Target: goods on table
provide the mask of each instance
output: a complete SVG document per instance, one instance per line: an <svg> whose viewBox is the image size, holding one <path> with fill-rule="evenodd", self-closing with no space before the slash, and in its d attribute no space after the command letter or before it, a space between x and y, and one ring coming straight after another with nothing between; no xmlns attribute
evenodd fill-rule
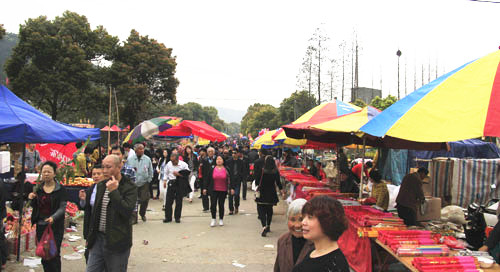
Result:
<svg viewBox="0 0 500 272"><path fill-rule="evenodd" d="M77 178L69 178L67 181L66 178L63 182L64 185L67 186L79 186L88 187L94 184L93 180L91 179L84 178L80 177L75 177Z"/></svg>
<svg viewBox="0 0 500 272"><path fill-rule="evenodd" d="M402 230L400 231L379 231L378 239L383 243L387 245L399 256L445 256L449 255L449 248L447 245L439 244L439 237L433 234L429 231L421 230Z"/></svg>
<svg viewBox="0 0 500 272"><path fill-rule="evenodd" d="M32 225L31 221L31 217L32 209L27 207L23 215L23 224L21 227L21 235L20 244L18 241L19 217L15 214L7 213L7 220L5 226L5 235L7 243L8 249L9 254L17 254L17 249L19 244L21 245L20 250L21 253L30 250L35 247L36 231L36 225Z"/></svg>
<svg viewBox="0 0 500 272"><path fill-rule="evenodd" d="M398 217L393 216L391 213L386 213L378 210L371 207L363 206L344 206L345 213L347 217L361 226L371 226L379 224L394 226L404 226L403 220Z"/></svg>
<svg viewBox="0 0 500 272"><path fill-rule="evenodd" d="M392 231L405 230L407 226L376 226L372 227L359 227L358 230L358 236L361 237L377 238L378 237L378 233L379 231L383 231L392 230Z"/></svg>
<svg viewBox="0 0 500 272"><path fill-rule="evenodd" d="M66 210L66 216L74 217L78 211L79 210L77 206L77 205L72 202L67 201Z"/></svg>
<svg viewBox="0 0 500 272"><path fill-rule="evenodd" d="M413 245L409 244L399 245L396 251L397 255L403 257L407 256L411 257L416 256L448 256L450 252L449 248L445 245L426 245L420 244L420 240L418 245Z"/></svg>
<svg viewBox="0 0 500 272"><path fill-rule="evenodd" d="M426 272L449 271L460 271L469 272L478 271L478 264L477 260L473 257L461 256L456 256L454 257L430 257L432 258L424 257L417 257L413 259L412 264L421 272Z"/></svg>

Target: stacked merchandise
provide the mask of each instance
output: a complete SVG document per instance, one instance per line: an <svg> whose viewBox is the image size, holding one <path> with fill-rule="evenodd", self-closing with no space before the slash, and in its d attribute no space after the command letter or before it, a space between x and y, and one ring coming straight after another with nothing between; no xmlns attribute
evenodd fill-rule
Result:
<svg viewBox="0 0 500 272"><path fill-rule="evenodd" d="M23 217L23 224L21 227L21 238L19 243L18 239L19 221L19 217L8 212L5 225L5 236L7 241L8 249L9 254L17 254L18 245L21 245L20 251L21 253L32 249L35 247L36 233L36 225L31 225L31 215L33 209L29 208L25 210Z"/></svg>
<svg viewBox="0 0 500 272"><path fill-rule="evenodd" d="M385 226L404 226L403 220L398 217L394 216L390 213L383 212L374 208L366 206L345 206L344 208L346 216L352 221L356 222L360 226L364 227L377 225L381 224Z"/></svg>
<svg viewBox="0 0 500 272"><path fill-rule="evenodd" d="M393 231L406 230L406 226L375 226L373 227L359 227L357 231L358 231L358 236L361 237L377 238L378 236L378 232L381 231L389 231L389 230Z"/></svg>
<svg viewBox="0 0 500 272"><path fill-rule="evenodd" d="M477 260L473 257L467 256L456 256L454 257L433 257L429 258L425 257L417 257L413 259L412 264L421 272L432 272L445 271L468 272L479 272Z"/></svg>
<svg viewBox="0 0 500 272"><path fill-rule="evenodd" d="M439 244L430 231L418 230L402 230L400 231L379 231L378 238L381 242L389 246L393 252L394 252L399 256L409 257L420 256L449 256L450 250L448 246Z"/></svg>

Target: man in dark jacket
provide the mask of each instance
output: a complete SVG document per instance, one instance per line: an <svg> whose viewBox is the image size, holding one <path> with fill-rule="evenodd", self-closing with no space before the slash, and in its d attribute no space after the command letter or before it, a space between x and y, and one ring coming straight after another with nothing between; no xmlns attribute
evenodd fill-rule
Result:
<svg viewBox="0 0 500 272"><path fill-rule="evenodd" d="M243 200L246 200L247 188L248 183L250 174L250 165L248 157L245 152L239 152L240 158L242 160L243 166L243 173L242 186L241 190L242 192L242 196Z"/></svg>
<svg viewBox="0 0 500 272"><path fill-rule="evenodd" d="M428 172L427 168L420 167L418 171L407 175L404 177L396 200L397 205L398 215L403 220L406 225L411 226L417 225L416 216L417 208L425 199L422 187L422 180L427 176Z"/></svg>
<svg viewBox="0 0 500 272"><path fill-rule="evenodd" d="M105 180L99 183L97 187L96 195L89 227L88 240L89 256L87 272L108 271L127 271L128 259L130 255L130 249L132 245L132 225L130 224L132 215L137 199L137 187L132 183L128 177L121 174L120 171L122 162L118 156L114 155L108 155L103 161L103 169Z"/></svg>
<svg viewBox="0 0 500 272"><path fill-rule="evenodd" d="M209 176L212 168L216 165L216 161L215 150L212 146L207 149L207 157L201 162L202 166L202 181L201 188L207 188L208 186L209 180ZM208 194L202 194L203 213L204 212L209 212L210 206L209 198Z"/></svg>
<svg viewBox="0 0 500 272"><path fill-rule="evenodd" d="M239 151L233 149L232 153L232 157L226 162L226 166L229 171L230 175L231 183L233 183L235 192L234 195L232 194L229 195L229 211L230 209L229 215L238 214L239 210L240 199L239 192L240 194L241 183L243 180L243 160L240 159L239 155ZM234 201L234 206L233 204Z"/></svg>

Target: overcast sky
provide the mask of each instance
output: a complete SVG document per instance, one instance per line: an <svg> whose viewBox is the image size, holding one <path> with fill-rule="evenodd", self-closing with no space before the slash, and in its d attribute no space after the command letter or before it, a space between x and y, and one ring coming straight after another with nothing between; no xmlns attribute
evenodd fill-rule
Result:
<svg viewBox="0 0 500 272"><path fill-rule="evenodd" d="M318 26L329 36L330 55L341 59L338 44L344 39L350 44L355 29L360 46L359 69L360 86L380 88L382 79L383 95L397 95L397 49L401 50L401 90L404 94L404 70L407 66L406 88L407 92L413 91L414 70L417 66L417 87L421 86L421 69L424 64L425 83L428 79L428 66L432 69L431 79L435 78L436 66L439 74L449 71L467 62L497 50L500 45L500 4L483 3L464 0L404 0L386 1L380 0L310 1L205 1L120 1L110 0L50 1L26 1L19 0L2 2L0 21L9 32L18 33L19 25L29 18L45 15L52 19L67 10L71 10L87 17L92 27L103 25L109 33L125 40L133 28L143 35L147 35L172 48L178 64L176 75L180 81L177 96L179 104L193 101L202 104L244 110L253 103L268 103L278 107L281 100L296 90L296 79L310 38Z"/></svg>

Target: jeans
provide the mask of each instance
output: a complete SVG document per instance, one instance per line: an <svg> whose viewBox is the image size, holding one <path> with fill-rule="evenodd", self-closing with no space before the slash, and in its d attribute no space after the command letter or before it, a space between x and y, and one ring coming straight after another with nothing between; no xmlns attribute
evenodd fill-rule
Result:
<svg viewBox="0 0 500 272"><path fill-rule="evenodd" d="M234 189L235 191L234 195L229 194L229 209L230 211L234 211L234 207L239 208L240 204L240 197L239 195L241 184L242 183L238 182L237 181L236 186ZM233 198L234 200L234 206L233 203Z"/></svg>
<svg viewBox="0 0 500 272"><path fill-rule="evenodd" d="M242 183L242 187L241 189L242 193L242 197L245 201L247 193L247 187L248 183L246 179L244 179L240 182Z"/></svg>
<svg viewBox="0 0 500 272"><path fill-rule="evenodd" d="M183 197L180 192L180 188L178 184L173 185L170 184L166 187L168 187L166 196L165 211L165 218L168 222L172 220L172 206L175 199L175 209L174 216L176 221L179 221L181 217L182 209L182 201Z"/></svg>
<svg viewBox="0 0 500 272"><path fill-rule="evenodd" d="M217 207L217 203L219 207L219 219L223 220L224 214L224 205L227 193L226 191L213 191L210 198L211 200L211 211L212 219L216 219Z"/></svg>
<svg viewBox="0 0 500 272"><path fill-rule="evenodd" d="M413 209L397 204L397 208L398 214L399 217L404 220L405 225L410 226L416 226L417 224L416 217L416 213Z"/></svg>
<svg viewBox="0 0 500 272"><path fill-rule="evenodd" d="M270 226L272 220L273 212L273 205L259 204L257 204L257 209L259 217L259 218L261 221L262 227Z"/></svg>
<svg viewBox="0 0 500 272"><path fill-rule="evenodd" d="M116 252L106 249L106 238L104 233L99 232L97 234L95 242L89 252L89 258L87 266L86 272L100 272L104 271L111 272L127 272L128 261L130 254L130 248L120 252Z"/></svg>

